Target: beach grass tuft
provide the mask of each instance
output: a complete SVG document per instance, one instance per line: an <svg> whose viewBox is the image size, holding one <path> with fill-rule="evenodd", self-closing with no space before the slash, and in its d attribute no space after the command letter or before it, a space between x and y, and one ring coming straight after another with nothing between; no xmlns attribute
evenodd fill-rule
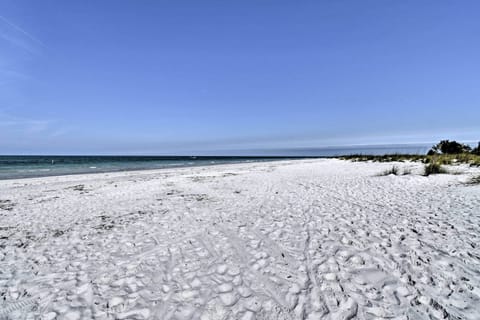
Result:
<svg viewBox="0 0 480 320"><path fill-rule="evenodd" d="M424 176L428 176L432 174L440 174L449 173L442 167L441 163L437 162L426 163L424 170Z"/></svg>
<svg viewBox="0 0 480 320"><path fill-rule="evenodd" d="M378 175L381 176L387 176L392 174L395 175L399 175L399 170L397 166L392 166L390 169L386 170L380 174Z"/></svg>
<svg viewBox="0 0 480 320"><path fill-rule="evenodd" d="M467 184L472 185L479 185L480 183L480 175L478 176L472 177L467 183Z"/></svg>

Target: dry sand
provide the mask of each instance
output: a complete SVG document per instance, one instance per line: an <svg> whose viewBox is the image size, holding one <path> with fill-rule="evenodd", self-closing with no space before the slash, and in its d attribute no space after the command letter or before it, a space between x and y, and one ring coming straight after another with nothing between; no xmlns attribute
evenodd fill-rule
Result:
<svg viewBox="0 0 480 320"><path fill-rule="evenodd" d="M460 166L452 168L462 174L422 177L420 164L399 163L400 171L408 167L413 173L403 176L377 176L393 164L355 163L337 160L300 160L147 171L0 181L0 319L356 319L480 319L480 186L467 186L461 183L479 170Z"/></svg>

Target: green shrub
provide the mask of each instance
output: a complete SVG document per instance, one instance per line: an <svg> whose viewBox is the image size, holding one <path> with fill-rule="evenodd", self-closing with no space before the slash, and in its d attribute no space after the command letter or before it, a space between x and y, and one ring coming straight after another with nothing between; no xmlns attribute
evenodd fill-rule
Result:
<svg viewBox="0 0 480 320"><path fill-rule="evenodd" d="M443 154L456 154L467 153L471 151L471 147L465 144L458 143L457 141L442 140L437 144L433 146L431 150L426 154L428 155Z"/></svg>

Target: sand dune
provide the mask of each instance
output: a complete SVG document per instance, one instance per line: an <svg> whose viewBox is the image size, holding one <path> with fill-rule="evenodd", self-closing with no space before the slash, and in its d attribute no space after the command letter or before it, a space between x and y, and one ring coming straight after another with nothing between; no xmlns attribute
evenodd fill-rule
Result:
<svg viewBox="0 0 480 320"><path fill-rule="evenodd" d="M413 174L402 176L377 176L392 164L354 163L337 160L299 160L162 170L0 181L0 319L345 319L480 319L480 187L461 184L479 169L455 167L460 174L424 177L420 175L421 165L408 163L397 164L402 169L407 166Z"/></svg>

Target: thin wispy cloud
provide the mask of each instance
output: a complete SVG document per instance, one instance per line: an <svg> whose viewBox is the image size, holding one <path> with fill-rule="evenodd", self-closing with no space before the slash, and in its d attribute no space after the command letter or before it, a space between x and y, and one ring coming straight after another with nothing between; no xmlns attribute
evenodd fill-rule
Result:
<svg viewBox="0 0 480 320"><path fill-rule="evenodd" d="M20 78L29 77L23 70L23 66L26 61L31 59L31 56L37 56L45 46L42 41L21 27L0 14L0 78L1 82L6 82L6 79L10 80Z"/></svg>
<svg viewBox="0 0 480 320"><path fill-rule="evenodd" d="M4 106L9 104L14 105L24 105L26 102L25 98L27 94L25 90L27 86L34 78L30 69L32 62L40 58L40 54L43 50L44 46L43 42L26 30L0 14L0 104ZM10 126L16 125L18 121L13 119L6 121L3 118L3 126L7 124ZM28 121L21 120L22 123L28 123ZM36 124L37 129L40 126Z"/></svg>
<svg viewBox="0 0 480 320"><path fill-rule="evenodd" d="M29 39L43 46L44 46L43 42L16 24L15 24L6 18L4 16L0 15L0 21L1 21L12 29L20 33Z"/></svg>
<svg viewBox="0 0 480 320"><path fill-rule="evenodd" d="M37 132L42 131L48 128L48 127L51 122L50 120L36 119L31 119L14 116L9 115L4 113L0 113L0 130L5 128L26 130L30 132Z"/></svg>
<svg viewBox="0 0 480 320"><path fill-rule="evenodd" d="M20 79L23 80L27 80L31 78L30 75L26 74L26 73L14 70L12 70L5 68L1 68L0 66L0 71L3 75L8 76L12 78Z"/></svg>
<svg viewBox="0 0 480 320"><path fill-rule="evenodd" d="M68 130L62 127L58 120L52 119L30 118L22 117L13 115L0 110L0 134L4 136L11 135L17 135L19 134L24 137L33 136L40 134L44 137L57 137L65 134Z"/></svg>

